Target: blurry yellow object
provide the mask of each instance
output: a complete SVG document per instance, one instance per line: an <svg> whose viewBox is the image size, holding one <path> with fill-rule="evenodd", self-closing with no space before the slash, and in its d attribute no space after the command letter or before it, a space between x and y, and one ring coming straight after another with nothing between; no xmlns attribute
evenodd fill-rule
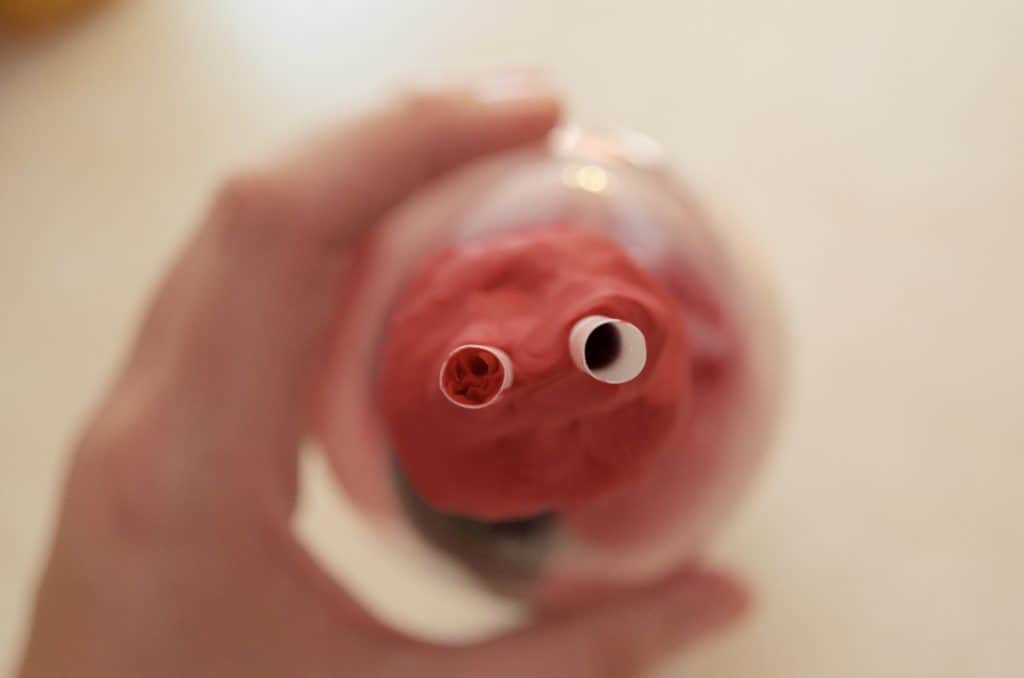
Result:
<svg viewBox="0 0 1024 678"><path fill-rule="evenodd" d="M21 30L34 30L43 29L57 24L73 15L76 11L91 5L97 4L104 0L0 0L0 27Z"/></svg>

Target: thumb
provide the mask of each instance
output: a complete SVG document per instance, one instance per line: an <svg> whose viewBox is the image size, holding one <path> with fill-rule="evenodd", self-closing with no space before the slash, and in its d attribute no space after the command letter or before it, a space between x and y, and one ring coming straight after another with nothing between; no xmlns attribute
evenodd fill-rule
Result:
<svg viewBox="0 0 1024 678"><path fill-rule="evenodd" d="M730 575L690 570L676 574L657 584L588 610L576 611L569 616L545 620L534 626L466 650L471 657L461 656L449 676L461 676L460 669L468 675L498 678L526 676L560 678L567 676L585 676L589 678L619 678L641 675L672 652L738 619L749 605L749 596L744 587Z"/></svg>

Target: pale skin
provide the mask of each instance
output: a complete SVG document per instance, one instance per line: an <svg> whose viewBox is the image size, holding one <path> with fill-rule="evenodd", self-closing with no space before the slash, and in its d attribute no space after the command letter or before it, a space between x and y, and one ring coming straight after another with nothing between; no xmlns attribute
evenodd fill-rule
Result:
<svg viewBox="0 0 1024 678"><path fill-rule="evenodd" d="M692 567L644 587L611 595L584 609L538 618L525 628L471 646L447 647L411 638L378 622L311 558L289 524L298 496L298 448L308 426L317 371L328 351L327 330L335 316L350 247L390 209L442 174L484 155L538 141L559 121L559 99L530 78L503 82L414 95L341 126L274 163L228 182L156 293L124 367L72 451L58 524L38 592L19 678L306 677L616 677L642 675L669 654L738 618L747 603L743 590L730 576Z"/></svg>

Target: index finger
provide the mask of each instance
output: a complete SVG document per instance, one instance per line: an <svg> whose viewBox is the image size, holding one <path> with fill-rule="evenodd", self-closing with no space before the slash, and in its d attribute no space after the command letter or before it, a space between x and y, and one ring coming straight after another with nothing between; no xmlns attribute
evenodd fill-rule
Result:
<svg viewBox="0 0 1024 678"><path fill-rule="evenodd" d="M485 80L474 86L438 92L413 92L390 106L316 138L291 155L266 174L249 177L257 184L251 188L260 193L263 182L271 183L292 202L310 209L310 223L329 239L345 241L375 223L383 213L421 185L458 166L486 154L538 140L552 128L560 114L560 102L543 81L530 76L511 74ZM245 178L238 188L247 193Z"/></svg>

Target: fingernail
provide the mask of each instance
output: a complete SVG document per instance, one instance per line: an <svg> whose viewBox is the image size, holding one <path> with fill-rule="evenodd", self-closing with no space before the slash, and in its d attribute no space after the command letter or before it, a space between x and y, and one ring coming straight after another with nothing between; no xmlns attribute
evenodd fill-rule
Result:
<svg viewBox="0 0 1024 678"><path fill-rule="evenodd" d="M472 86L473 93L480 100L487 103L491 103L551 101L555 99L556 95L552 86L537 70L518 70L494 74L477 80Z"/></svg>

